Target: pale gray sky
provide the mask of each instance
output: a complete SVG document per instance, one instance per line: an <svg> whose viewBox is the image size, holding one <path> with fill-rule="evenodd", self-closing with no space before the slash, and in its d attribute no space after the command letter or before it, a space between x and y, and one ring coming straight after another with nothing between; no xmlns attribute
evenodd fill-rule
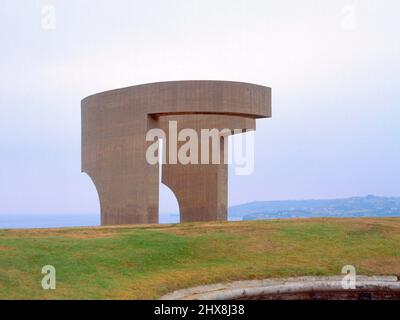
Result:
<svg viewBox="0 0 400 320"><path fill-rule="evenodd" d="M400 2L396 0L355 0L231 1L110 1L88 0L49 1L2 0L0 10L0 214L17 213L79 213L99 211L98 197L90 178L80 172L80 100L89 94L115 88L149 82L192 79L213 79L252 82L271 87L273 91L273 118L258 121L256 136L256 161L254 175L241 177L230 174L229 201L230 205L256 200L326 198L371 194L400 196ZM176 201L164 189L161 198L162 211L168 212L176 210ZM46 18L48 5L55 9L55 28L49 30Z"/></svg>

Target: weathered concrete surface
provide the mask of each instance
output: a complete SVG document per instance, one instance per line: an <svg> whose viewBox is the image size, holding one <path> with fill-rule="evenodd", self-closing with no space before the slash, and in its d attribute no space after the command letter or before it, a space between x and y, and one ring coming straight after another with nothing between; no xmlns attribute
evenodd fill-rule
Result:
<svg viewBox="0 0 400 320"><path fill-rule="evenodd" d="M174 81L140 85L96 94L82 100L82 171L87 173L92 179L97 189L100 201L102 225L158 223L158 208L159 196L158 192L159 174L158 164L154 165L148 163L145 156L147 147L151 144L145 138L147 131L153 128L161 128L167 119L179 121L177 126L196 129L217 128L240 129L255 128L255 119L271 117L271 89L253 84L224 81ZM227 169L225 164L187 165L176 164L165 166L162 181L172 189L176 196L180 207L181 221L201 221L226 220L227 200Z"/></svg>
<svg viewBox="0 0 400 320"><path fill-rule="evenodd" d="M273 296L281 297L286 294L288 294L295 298L296 296L305 297L304 293L332 293L332 298L335 299L335 295L345 292L350 292L355 291L359 293L366 292L390 292L400 296L400 282L396 276L373 276L369 277L359 275L356 279L356 289L343 290L342 283L343 276L313 277L302 277L282 279L275 279L240 281L202 286L195 287L176 291L163 296L160 300L226 300L249 299L264 299Z"/></svg>

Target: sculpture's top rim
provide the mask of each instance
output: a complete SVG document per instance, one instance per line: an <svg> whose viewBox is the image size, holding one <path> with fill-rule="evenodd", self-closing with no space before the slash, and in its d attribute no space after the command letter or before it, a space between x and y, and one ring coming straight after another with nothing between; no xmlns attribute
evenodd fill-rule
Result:
<svg viewBox="0 0 400 320"><path fill-rule="evenodd" d="M106 109L127 108L155 116L174 114L216 114L235 115L243 117L256 118L260 118L271 117L271 89L260 85L242 82L211 80L184 80L180 81L173 81L149 83L101 92L87 97L82 100L82 110L99 110Z"/></svg>
<svg viewBox="0 0 400 320"><path fill-rule="evenodd" d="M266 86L261 85L247 82L236 81L224 80L174 80L170 81L165 81L145 83L136 85L119 88L112 89L92 94L82 99L82 102L93 97L95 97L127 91L132 90L136 88L138 89L140 88L154 86L154 87L158 86L178 84L190 84L190 83L194 84L198 83L199 84L217 84L224 85L222 84L231 85L238 85L244 87L250 87L269 90L270 92L271 88Z"/></svg>

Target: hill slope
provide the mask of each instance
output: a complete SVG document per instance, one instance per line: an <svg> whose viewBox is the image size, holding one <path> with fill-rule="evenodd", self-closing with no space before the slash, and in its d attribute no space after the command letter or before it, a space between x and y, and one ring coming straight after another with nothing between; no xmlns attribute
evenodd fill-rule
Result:
<svg viewBox="0 0 400 320"><path fill-rule="evenodd" d="M62 299L66 298L79 299L135 299L156 298L172 290L203 284L233 280L308 275L338 275L345 264L355 265L358 274L371 274L391 275L400 273L400 219L394 218L379 219L329 219L257 221L218 223L198 223L175 225L162 225L118 227L13 230L0 230L0 299ZM53 265L57 272L57 290L44 291L41 287L41 270L44 265Z"/></svg>
<svg viewBox="0 0 400 320"><path fill-rule="evenodd" d="M303 218L326 217L400 217L400 197L381 197L370 195L365 197L355 197L339 199L303 200L260 201L253 202L235 206L229 208L229 218L240 218L244 220L270 219L285 218Z"/></svg>

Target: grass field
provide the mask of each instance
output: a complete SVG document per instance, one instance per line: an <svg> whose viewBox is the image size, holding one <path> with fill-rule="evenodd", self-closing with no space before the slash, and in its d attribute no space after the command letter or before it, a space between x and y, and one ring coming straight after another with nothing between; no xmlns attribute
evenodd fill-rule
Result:
<svg viewBox="0 0 400 320"><path fill-rule="evenodd" d="M400 219L394 218L380 219L325 219L260 221L213 223L194 223L178 225L158 225L119 227L9 230L0 230L0 299L153 299L173 290L204 284L236 280L309 275L339 275L343 266L348 264L356 266L357 274L376 275L400 275ZM56 268L57 290L43 290L41 286L41 270L44 265L52 265Z"/></svg>

